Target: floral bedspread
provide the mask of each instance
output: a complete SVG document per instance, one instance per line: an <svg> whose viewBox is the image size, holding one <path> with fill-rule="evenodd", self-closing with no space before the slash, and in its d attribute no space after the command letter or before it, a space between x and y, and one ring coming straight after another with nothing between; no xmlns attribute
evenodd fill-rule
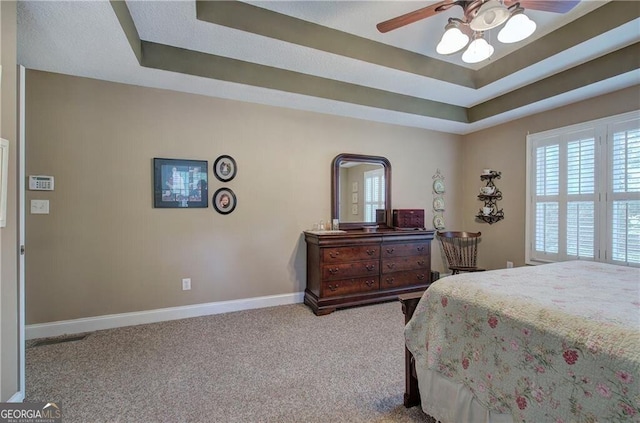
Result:
<svg viewBox="0 0 640 423"><path fill-rule="evenodd" d="M423 366L466 387L482 406L500 413L511 413L514 422L640 422L640 269L592 262L575 261L451 276L437 281L426 291L405 331L407 347L414 355L417 367Z"/></svg>

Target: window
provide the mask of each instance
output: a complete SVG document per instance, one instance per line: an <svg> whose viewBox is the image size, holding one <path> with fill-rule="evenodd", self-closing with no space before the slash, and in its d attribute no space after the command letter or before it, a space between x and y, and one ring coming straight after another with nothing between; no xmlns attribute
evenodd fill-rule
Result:
<svg viewBox="0 0 640 423"><path fill-rule="evenodd" d="M528 136L527 141L527 202L526 259L529 264L577 259L581 259L640 266L640 119L638 111L623 115Z"/></svg>
<svg viewBox="0 0 640 423"><path fill-rule="evenodd" d="M385 209L385 196L384 169L375 169L377 170L366 171L364 174L365 189L364 190L364 208L365 206L364 217L366 222L376 222L376 209Z"/></svg>

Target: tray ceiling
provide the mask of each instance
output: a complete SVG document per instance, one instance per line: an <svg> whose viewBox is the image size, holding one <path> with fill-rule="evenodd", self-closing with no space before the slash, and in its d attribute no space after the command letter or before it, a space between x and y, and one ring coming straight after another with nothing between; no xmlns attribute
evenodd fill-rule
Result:
<svg viewBox="0 0 640 423"><path fill-rule="evenodd" d="M448 17L462 17L459 7L382 35L375 28L376 23L434 3L430 1L278 1L256 2L222 1L18 1L18 62L27 68L277 106L463 134L640 83L640 1L583 1L566 15L531 10L525 13L539 25L532 39L511 45L499 44L491 30L486 36L497 49L492 59L473 66L462 63L460 54L443 57L434 52Z"/></svg>

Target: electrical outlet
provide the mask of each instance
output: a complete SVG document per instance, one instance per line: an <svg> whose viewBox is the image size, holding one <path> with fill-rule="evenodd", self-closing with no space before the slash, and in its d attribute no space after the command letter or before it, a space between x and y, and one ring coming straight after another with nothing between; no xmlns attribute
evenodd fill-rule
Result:
<svg viewBox="0 0 640 423"><path fill-rule="evenodd" d="M191 290L191 279L189 278L186 278L182 279L182 290Z"/></svg>
<svg viewBox="0 0 640 423"><path fill-rule="evenodd" d="M506 267L509 268L513 268L514 266L512 261L507 261Z"/></svg>

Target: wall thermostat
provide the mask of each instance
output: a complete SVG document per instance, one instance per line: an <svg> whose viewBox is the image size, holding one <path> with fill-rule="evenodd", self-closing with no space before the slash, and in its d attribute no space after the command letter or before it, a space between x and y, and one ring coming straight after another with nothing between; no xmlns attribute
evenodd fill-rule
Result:
<svg viewBox="0 0 640 423"><path fill-rule="evenodd" d="M38 175L29 175L29 190L54 191L54 176Z"/></svg>

